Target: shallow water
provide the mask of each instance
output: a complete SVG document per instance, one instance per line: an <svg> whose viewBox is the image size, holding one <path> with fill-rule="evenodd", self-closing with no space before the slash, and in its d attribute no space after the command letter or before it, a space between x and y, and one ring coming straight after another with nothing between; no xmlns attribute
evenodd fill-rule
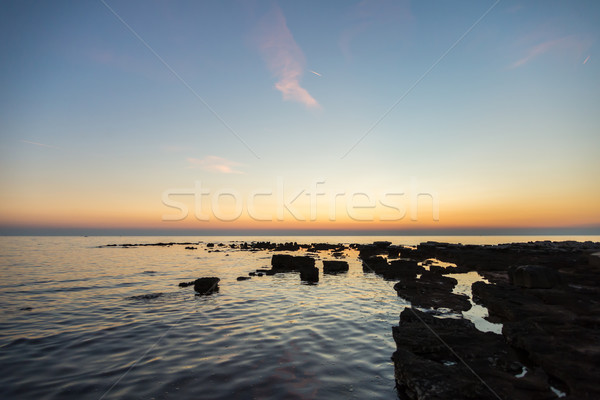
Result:
<svg viewBox="0 0 600 400"><path fill-rule="evenodd" d="M363 271L354 251L346 251L350 267L349 273L322 276L318 285L301 284L297 273L258 277L238 282L237 277L259 268L269 268L272 251L251 252L225 248L220 252L210 252L201 244L197 250L185 250L185 246L118 248L97 248L108 243L137 243L207 241L211 238L175 237L2 237L0 241L0 398L45 399L164 399L168 398L237 399L271 398L276 399L391 399L396 398L391 355L396 348L390 331L406 304L392 289L393 283ZM221 277L219 294L197 297L192 288L179 288L178 283L203 276ZM378 238L308 238L295 238L299 242L370 242ZM394 244L415 244L430 238L393 240ZM485 312L484 308L471 313L470 318L481 319ZM134 299L130 297L158 293L163 294L150 299ZM332 259L329 252L319 252L318 259ZM212 238L218 243L240 238ZM289 238L269 238L282 243ZM467 290L467 285L459 286L456 291Z"/></svg>
<svg viewBox="0 0 600 400"><path fill-rule="evenodd" d="M238 282L236 277L270 264L270 252L226 251L209 254L202 245L196 250L185 250L184 246L124 248L94 248L100 244L137 242L132 238L2 238L2 264L0 346L0 397L5 398L189 398L220 399L395 398L393 368L390 357L395 348L390 331L405 303L397 297L390 284L371 274L363 274L360 263L353 257L348 257L351 267L349 273L322 277L318 285L302 285L297 273L260 277ZM202 276L217 276L221 278L219 293L211 296L195 296L192 288L178 288L177 284ZM152 293L164 293L153 300L132 299L128 297Z"/></svg>

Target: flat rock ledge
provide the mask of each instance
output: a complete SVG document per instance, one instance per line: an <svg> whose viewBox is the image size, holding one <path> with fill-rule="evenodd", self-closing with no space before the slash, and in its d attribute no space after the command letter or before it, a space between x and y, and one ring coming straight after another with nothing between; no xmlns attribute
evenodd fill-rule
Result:
<svg viewBox="0 0 600 400"><path fill-rule="evenodd" d="M556 395L551 391L547 375L540 369L531 371L522 377L517 377L523 370L524 365L520 362L517 353L508 346L501 335L477 330L471 322L465 319L439 318L413 308L407 308L401 313L399 326L393 328L393 336L398 348L392 357L394 363L396 384L399 396L403 399L425 400L460 399L549 399L557 399ZM452 351L442 342L440 338L450 347Z"/></svg>
<svg viewBox="0 0 600 400"><path fill-rule="evenodd" d="M473 301L487 307L490 321L503 323L502 335L477 330L471 322L459 316L443 318L408 307L401 313L399 326L392 328L397 349L393 356L399 398L415 400L446 399L600 399L600 267L596 257L600 243L586 242L552 242L546 241L491 246L459 245L431 242L401 250L401 256L417 260L432 258L456 265L459 272L476 270L492 283L476 282L472 285ZM412 302L412 307L451 307L448 295L452 282L432 275L436 271L421 274L420 279L401 278L395 287L399 295ZM384 270L388 267L380 260L374 263Z"/></svg>
<svg viewBox="0 0 600 400"><path fill-rule="evenodd" d="M393 286L399 296L410 302L413 306L436 309L441 308L446 308L455 312L468 311L471 307L471 303L468 296L451 292L457 283L456 279L431 272L426 271L421 274L419 279L408 278L402 279Z"/></svg>

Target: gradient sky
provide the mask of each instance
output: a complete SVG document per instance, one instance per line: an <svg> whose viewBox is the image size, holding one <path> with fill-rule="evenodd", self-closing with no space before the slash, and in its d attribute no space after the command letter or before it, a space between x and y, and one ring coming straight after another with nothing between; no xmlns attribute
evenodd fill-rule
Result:
<svg viewBox="0 0 600 400"><path fill-rule="evenodd" d="M108 0L72 2L3 1L0 7L0 227L5 232L26 228L33 232L59 228L232 230L239 229L327 229L386 230L586 227L600 231L600 23L600 3L593 1L495 1L162 2ZM199 213L192 194L167 197L189 208L188 218L173 222L179 211L162 203L166 193L193 189L197 183L208 190ZM279 192L287 200L303 189L291 210L281 209ZM312 204L309 194L316 181L320 194ZM199 221L193 214L208 212L209 221ZM249 195L270 192L256 198L248 212ZM432 198L439 202L439 217L434 217ZM238 200L217 193L238 193Z"/></svg>

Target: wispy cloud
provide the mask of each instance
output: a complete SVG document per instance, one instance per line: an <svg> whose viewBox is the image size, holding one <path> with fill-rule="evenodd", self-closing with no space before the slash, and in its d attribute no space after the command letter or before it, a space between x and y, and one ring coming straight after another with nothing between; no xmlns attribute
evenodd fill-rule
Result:
<svg viewBox="0 0 600 400"><path fill-rule="evenodd" d="M526 55L510 65L510 68L517 68L523 66L542 55L551 52L564 52L568 50L575 50L579 56L580 53L589 47L589 41L583 38L571 35L569 36L559 38L545 41L529 48L527 51Z"/></svg>
<svg viewBox="0 0 600 400"><path fill-rule="evenodd" d="M201 159L189 157L187 160L189 164L189 168L199 168L205 170L205 171L216 172L227 174L243 174L244 172L235 169L243 164L216 156L207 156Z"/></svg>
<svg viewBox="0 0 600 400"><path fill-rule="evenodd" d="M589 61L590 57L590 56L589 54L583 62L583 64L585 64Z"/></svg>
<svg viewBox="0 0 600 400"><path fill-rule="evenodd" d="M58 147L54 146L37 142L34 142L25 140L21 140L21 142L38 146L43 147L55 149L61 149Z"/></svg>
<svg viewBox="0 0 600 400"><path fill-rule="evenodd" d="M284 100L296 101L310 107L319 107L319 103L311 96L307 90L300 86L300 79L304 71L305 59L303 52L297 44L287 25L285 17L279 6L274 5L270 12L266 14L258 24L257 35L259 47L269 70L278 78L274 88L281 91Z"/></svg>
<svg viewBox="0 0 600 400"><path fill-rule="evenodd" d="M308 71L320 77L321 77L323 76L319 73L313 70Z"/></svg>

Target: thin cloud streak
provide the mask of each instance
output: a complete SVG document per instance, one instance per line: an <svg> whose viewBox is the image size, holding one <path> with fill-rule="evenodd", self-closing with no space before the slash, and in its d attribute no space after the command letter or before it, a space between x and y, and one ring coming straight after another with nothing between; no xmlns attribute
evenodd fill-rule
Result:
<svg viewBox="0 0 600 400"><path fill-rule="evenodd" d="M575 49L579 51L588 47L588 43L583 39L573 36L568 36L560 38L546 41L530 48L526 55L509 66L513 69L523 66L540 56L551 51Z"/></svg>
<svg viewBox="0 0 600 400"><path fill-rule="evenodd" d="M55 149L59 150L60 148L55 146L44 144L42 143L29 141L25 140L21 140L21 142L38 146L43 147Z"/></svg>
<svg viewBox="0 0 600 400"><path fill-rule="evenodd" d="M309 94L307 90L300 86L300 79L303 73L305 64L305 58L302 51L295 41L292 34L287 26L286 20L279 6L274 5L272 9L258 24L258 45L269 70L278 78L275 88L281 92L284 100L299 102L309 107L319 107L319 103Z"/></svg>
<svg viewBox="0 0 600 400"><path fill-rule="evenodd" d="M189 164L188 168L199 168L211 172L215 172L227 174L244 174L244 172L234 169L237 167L242 165L240 163L216 156L207 156L201 159L189 157L187 160Z"/></svg>
<svg viewBox="0 0 600 400"><path fill-rule="evenodd" d="M311 70L308 71L320 77L321 77L323 76L319 73L315 71Z"/></svg>

